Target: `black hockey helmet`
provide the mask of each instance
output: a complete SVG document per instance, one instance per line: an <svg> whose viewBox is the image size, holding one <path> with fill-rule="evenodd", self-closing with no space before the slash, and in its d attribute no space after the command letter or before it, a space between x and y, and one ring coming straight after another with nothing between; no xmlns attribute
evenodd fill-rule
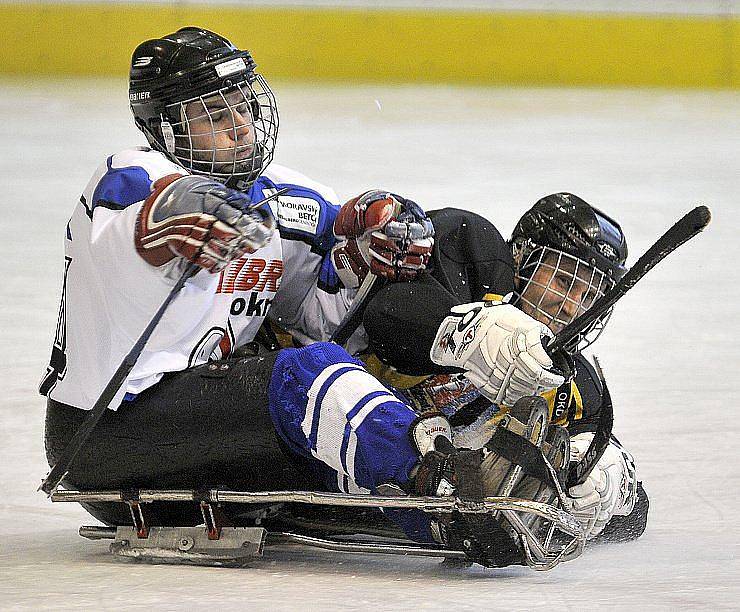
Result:
<svg viewBox="0 0 740 612"><path fill-rule="evenodd" d="M519 220L512 234L512 243L529 243L553 248L587 261L617 281L627 272L624 266L627 256L627 243L621 228L617 222L579 197L569 193L557 193L542 198Z"/></svg>
<svg viewBox="0 0 740 612"><path fill-rule="evenodd" d="M589 308L592 303L626 273L627 243L621 228L617 222L579 197L569 193L556 193L540 199L517 223L511 241L516 268L515 302L526 312L546 324L556 332ZM610 310L568 348L572 352L583 349L598 337L610 315ZM553 305L553 299L560 304L556 309Z"/></svg>
<svg viewBox="0 0 740 612"><path fill-rule="evenodd" d="M234 179L252 183L272 159L278 128L278 115L274 96L264 78L256 72L256 64L248 51L239 50L226 38L202 28L186 27L164 37L143 42L133 51L129 82L129 100L136 124L146 136L150 145L193 173L207 175L224 182ZM224 134L231 138L224 144Z"/></svg>

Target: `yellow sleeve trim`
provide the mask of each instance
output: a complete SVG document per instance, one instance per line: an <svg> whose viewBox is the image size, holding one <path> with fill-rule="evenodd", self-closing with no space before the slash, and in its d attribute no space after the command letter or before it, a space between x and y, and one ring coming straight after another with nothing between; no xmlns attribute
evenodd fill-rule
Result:
<svg viewBox="0 0 740 612"><path fill-rule="evenodd" d="M295 348L296 346L293 338L291 334L279 325L273 321L269 319L269 324L272 330L276 337L281 348Z"/></svg>
<svg viewBox="0 0 740 612"><path fill-rule="evenodd" d="M503 300L503 296L498 294L488 293L483 296L483 301L501 301Z"/></svg>
<svg viewBox="0 0 740 612"><path fill-rule="evenodd" d="M541 394L543 398L547 401L548 407L548 416L550 421L552 421L555 402L556 392L557 394L557 389L552 389Z"/></svg>
<svg viewBox="0 0 740 612"><path fill-rule="evenodd" d="M571 394L575 401L576 408L574 420L579 420L583 418L583 402L581 394L574 380L571 383Z"/></svg>

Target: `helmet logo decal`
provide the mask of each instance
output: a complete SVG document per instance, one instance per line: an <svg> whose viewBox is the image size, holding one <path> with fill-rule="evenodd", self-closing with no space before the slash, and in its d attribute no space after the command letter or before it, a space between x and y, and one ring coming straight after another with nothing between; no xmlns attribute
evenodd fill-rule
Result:
<svg viewBox="0 0 740 612"><path fill-rule="evenodd" d="M149 65L152 61L154 58L151 56L143 56L139 58L133 63L134 68L135 67L145 67Z"/></svg>
<svg viewBox="0 0 740 612"><path fill-rule="evenodd" d="M235 59L224 62L215 66L215 70L220 78L233 74L246 71L247 67L243 58L240 57Z"/></svg>
<svg viewBox="0 0 740 612"><path fill-rule="evenodd" d="M129 93L129 100L132 102L141 101L150 99L150 95L151 95L149 91L143 91L141 92Z"/></svg>
<svg viewBox="0 0 740 612"><path fill-rule="evenodd" d="M602 254L607 258L614 261L618 260L618 255L615 249L609 244L605 242L598 242L597 247Z"/></svg>

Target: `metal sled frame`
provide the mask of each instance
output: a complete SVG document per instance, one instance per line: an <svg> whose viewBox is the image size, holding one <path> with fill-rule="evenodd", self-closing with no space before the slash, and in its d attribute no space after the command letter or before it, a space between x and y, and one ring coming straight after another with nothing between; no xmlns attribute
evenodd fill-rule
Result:
<svg viewBox="0 0 740 612"><path fill-rule="evenodd" d="M536 570L549 570L559 563L579 556L584 548L586 537L582 527L574 517L560 508L544 503L508 497L489 497L482 501L470 501L452 497L425 497L383 496L302 491L246 492L213 489L204 491L180 490L98 491L81 491L57 489L50 496L53 502L115 502L129 504L134 527L80 527L80 535L90 539L115 539L110 549L115 555L165 561L222 564L240 562L262 555L264 546L289 542L333 551L428 556L465 561L467 555L462 551L416 546L411 544L361 540L350 541L316 537L288 532L267 532L261 527L226 527L219 521L218 504L264 504L298 503L312 505L375 508L413 509L435 514L457 512L464 514L499 513L505 518L520 540L528 566ZM141 504L156 502L194 502L199 503L206 527L162 527L147 525Z"/></svg>

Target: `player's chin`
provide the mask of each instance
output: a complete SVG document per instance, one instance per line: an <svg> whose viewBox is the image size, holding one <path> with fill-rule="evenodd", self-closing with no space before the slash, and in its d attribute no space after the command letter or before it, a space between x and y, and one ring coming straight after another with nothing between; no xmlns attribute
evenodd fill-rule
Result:
<svg viewBox="0 0 740 612"><path fill-rule="evenodd" d="M563 330L565 326L563 323L555 322L552 321L548 323L546 321L545 323L552 333L556 335L561 331Z"/></svg>
<svg viewBox="0 0 740 612"><path fill-rule="evenodd" d="M527 313L539 322L548 327L553 334L557 334L565 327L565 323L557 319L553 316L537 309L534 313Z"/></svg>
<svg viewBox="0 0 740 612"><path fill-rule="evenodd" d="M223 166L235 165L242 166L251 166L255 161L259 161L260 156L257 154L255 145L250 145L248 146L242 146L226 151L219 151L216 157L216 164Z"/></svg>
<svg viewBox="0 0 740 612"><path fill-rule="evenodd" d="M236 162L232 161L221 163L215 163L212 167L212 171L223 176L241 176L254 175L260 167L251 160L247 160L243 162Z"/></svg>

